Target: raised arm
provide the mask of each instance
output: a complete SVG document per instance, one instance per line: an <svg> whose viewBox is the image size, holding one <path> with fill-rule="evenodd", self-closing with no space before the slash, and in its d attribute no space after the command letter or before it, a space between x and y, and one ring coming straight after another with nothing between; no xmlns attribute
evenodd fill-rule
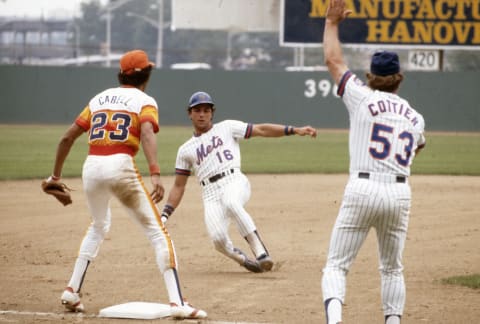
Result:
<svg viewBox="0 0 480 324"><path fill-rule="evenodd" d="M344 0L330 0L330 2L325 17L325 25L323 39L324 60L335 83L338 85L343 74L349 69L344 61L341 45L339 38L339 27L340 22L347 18L348 15L353 12L350 10L346 10Z"/></svg>
<svg viewBox="0 0 480 324"><path fill-rule="evenodd" d="M262 124L257 124L253 125L252 132L251 136L270 137L278 137L292 135L298 135L303 136L308 135L312 137L316 137L317 133L316 129L309 126L297 127L286 125L273 124L267 123Z"/></svg>

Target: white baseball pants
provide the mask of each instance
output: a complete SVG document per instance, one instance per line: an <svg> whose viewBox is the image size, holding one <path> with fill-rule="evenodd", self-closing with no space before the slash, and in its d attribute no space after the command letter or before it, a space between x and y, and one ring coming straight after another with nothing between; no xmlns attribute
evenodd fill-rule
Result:
<svg viewBox="0 0 480 324"><path fill-rule="evenodd" d="M403 315L406 294L403 274L402 255L406 238L411 200L411 191L408 183L397 183L394 176L387 175L368 179L359 179L357 175L351 175L345 190L343 201L332 233L326 266L323 270L322 287L324 301L334 297L344 303L346 288L346 276L371 227L375 228L377 237L380 268L383 310L385 315Z"/></svg>
<svg viewBox="0 0 480 324"><path fill-rule="evenodd" d="M204 211L205 223L210 237L216 249L220 252L240 263L244 260L238 257L238 253L234 251L234 246L229 235L229 228L231 219L233 219L241 236L245 237L256 230L253 220L244 207L250 198L251 192L250 184L247 177L237 169L234 174L229 175L221 179L214 183L208 184L203 188Z"/></svg>
<svg viewBox="0 0 480 324"><path fill-rule="evenodd" d="M92 221L80 246L79 257L92 261L97 255L101 244L111 225L111 214L109 203L112 197L116 197L126 209L128 213L143 229L155 250L157 264L162 274L170 268L177 269L176 258L173 243L166 229L161 222L159 212L155 204L151 201L150 196L136 167L133 158L125 153L106 156L97 156L89 155L84 163L82 176L87 202L91 215Z"/></svg>

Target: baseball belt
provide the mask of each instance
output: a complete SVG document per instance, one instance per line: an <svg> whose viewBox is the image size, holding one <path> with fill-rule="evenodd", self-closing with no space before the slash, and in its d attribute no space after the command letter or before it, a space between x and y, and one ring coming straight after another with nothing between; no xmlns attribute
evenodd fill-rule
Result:
<svg viewBox="0 0 480 324"><path fill-rule="evenodd" d="M358 178L366 179L370 179L370 173L366 172L359 172L358 174ZM395 181L398 183L405 183L406 181L406 177L404 176L396 176Z"/></svg>
<svg viewBox="0 0 480 324"><path fill-rule="evenodd" d="M200 183L204 186L210 183L213 183L219 180L228 175L233 174L235 170L233 168L217 174L207 179L202 180Z"/></svg>

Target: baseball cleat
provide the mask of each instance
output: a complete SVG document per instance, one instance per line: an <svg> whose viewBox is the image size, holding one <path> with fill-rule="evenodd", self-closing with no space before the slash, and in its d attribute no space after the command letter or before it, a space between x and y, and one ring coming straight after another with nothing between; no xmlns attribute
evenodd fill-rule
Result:
<svg viewBox="0 0 480 324"><path fill-rule="evenodd" d="M274 263L271 258L268 254L264 254L257 258L257 262L263 271L270 271L272 268Z"/></svg>
<svg viewBox="0 0 480 324"><path fill-rule="evenodd" d="M82 312L84 311L84 307L81 301L79 293L74 293L72 289L69 286L63 293L61 297L61 302L68 311L75 312Z"/></svg>
<svg viewBox="0 0 480 324"><path fill-rule="evenodd" d="M255 273L259 273L263 272L263 270L258 262L250 259L248 258L246 258L243 265L246 269L250 271Z"/></svg>
<svg viewBox="0 0 480 324"><path fill-rule="evenodd" d="M195 308L186 301L184 301L184 305L180 306L175 303L170 303L171 311L171 316L175 319L203 319L207 317L207 313L205 311L198 309Z"/></svg>
<svg viewBox="0 0 480 324"><path fill-rule="evenodd" d="M241 250L237 248L234 248L234 251L244 257L244 261L242 265L245 268L251 272L258 273L264 272L263 271L263 270L260 266L260 265L257 261L249 259L245 253Z"/></svg>

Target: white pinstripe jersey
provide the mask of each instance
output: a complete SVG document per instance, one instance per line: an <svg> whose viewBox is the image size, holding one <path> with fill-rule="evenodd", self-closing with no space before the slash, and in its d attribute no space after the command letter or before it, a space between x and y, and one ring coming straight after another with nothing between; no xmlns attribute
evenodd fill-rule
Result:
<svg viewBox="0 0 480 324"><path fill-rule="evenodd" d="M363 172L383 173L410 176L410 166L414 157L416 148L425 145L424 129L425 125L424 118L405 100L394 94L370 89L349 70L343 76L339 84L338 93L342 98L349 112L350 124L349 142L350 164L350 173Z"/></svg>
<svg viewBox="0 0 480 324"><path fill-rule="evenodd" d="M253 125L241 121L233 120L226 120L213 125L209 131L198 136L195 135L182 145L178 150L176 161L176 174L190 175L193 170L199 181L213 176L225 170L241 167L241 157L240 153L239 140L243 138L250 138Z"/></svg>

